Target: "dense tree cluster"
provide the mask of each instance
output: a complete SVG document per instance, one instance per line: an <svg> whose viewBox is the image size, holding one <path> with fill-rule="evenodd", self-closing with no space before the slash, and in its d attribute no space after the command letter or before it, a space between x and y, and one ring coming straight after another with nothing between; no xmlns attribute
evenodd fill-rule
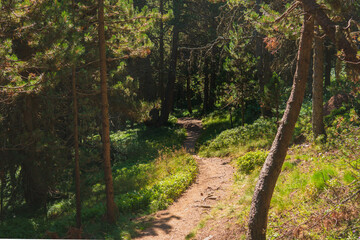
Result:
<svg viewBox="0 0 360 240"><path fill-rule="evenodd" d="M272 193L265 195L273 189L288 147L304 96L313 99L313 129L315 138L326 135L323 125L323 101L336 93L346 93L354 99L354 105L359 99L360 4L356 1L323 0L277 1L254 1L238 0L220 1L198 0L135 0L131 1L115 0L83 1L7 0L0 2L0 154L1 218L23 204L33 210L46 209L47 203L76 191L78 216L76 226L81 227L80 210L80 174L104 163L108 211L107 216L110 222L116 222L117 213L112 191L110 132L130 127L136 123L142 123L154 127L166 125L173 110L181 109L189 114L206 114L216 109L227 109L244 124L253 121L260 116L275 117L279 130L262 175L272 178L260 180L252 208L250 228L266 229L266 217ZM249 232L249 239L263 239L264 232ZM92 141L99 135L103 143ZM289 101L285 111L285 102L290 95ZM72 181L74 174L76 181L76 188ZM274 160L277 166L270 169Z"/></svg>

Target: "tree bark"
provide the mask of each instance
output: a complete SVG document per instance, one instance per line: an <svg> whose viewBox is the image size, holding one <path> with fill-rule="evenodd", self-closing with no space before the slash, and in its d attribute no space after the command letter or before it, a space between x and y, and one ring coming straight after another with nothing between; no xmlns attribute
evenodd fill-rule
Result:
<svg viewBox="0 0 360 240"><path fill-rule="evenodd" d="M325 74L324 72L325 81L324 86L325 84L325 89L330 86L331 77L332 61L332 56L333 52L332 47L326 47L325 52Z"/></svg>
<svg viewBox="0 0 360 240"><path fill-rule="evenodd" d="M171 111L173 106L174 90L176 78L176 72L178 53L179 36L180 28L179 23L180 25L180 13L182 4L182 0L173 0L174 23L172 40L172 44L170 62L168 77L168 82L166 88L164 99L162 103L160 121L160 125L164 124L168 121L169 115Z"/></svg>
<svg viewBox="0 0 360 240"><path fill-rule="evenodd" d="M216 92L215 94L216 88L217 69L218 64L216 59L216 55L217 51L215 45L212 50L211 65L210 83L209 88L209 102L208 106L209 110L213 110L215 106L216 98Z"/></svg>
<svg viewBox="0 0 360 240"><path fill-rule="evenodd" d="M37 210L46 205L47 189L48 189L47 182L42 172L41 165L39 163L36 148L37 142L34 133L35 126L36 120L34 117L37 111L36 106L37 104L35 100L33 95L27 93L24 99L24 110L23 117L24 125L27 136L28 145L25 150L26 158L23 162L21 170L23 179L24 194L25 200L28 206L33 210Z"/></svg>
<svg viewBox="0 0 360 240"><path fill-rule="evenodd" d="M336 58L335 67L335 80L338 82L340 82L340 74L342 70L342 61L338 58Z"/></svg>
<svg viewBox="0 0 360 240"><path fill-rule="evenodd" d="M159 53L160 57L159 62L159 95L162 102L164 99L164 29L163 18L164 10L163 1L165 0L160 0L160 6L159 8L161 20L160 18L160 25L159 44Z"/></svg>
<svg viewBox="0 0 360 240"><path fill-rule="evenodd" d="M260 102L261 116L263 116L264 118L265 114L264 103L265 103L264 98L264 89L265 85L263 61L264 61L263 57L264 47L263 36L262 38L261 34L256 31L254 33L256 44L255 53L257 60L257 70L256 75L259 82L259 90L260 98L261 104ZM255 10L259 15L263 14L260 11L260 5L262 1L260 0L256 0Z"/></svg>
<svg viewBox="0 0 360 240"><path fill-rule="evenodd" d="M269 81L272 75L270 64L270 56L268 50L265 48L263 39L264 37L263 35L256 31L254 33L255 42L256 40L255 54L257 58L257 64L256 68L257 68L256 76L259 82L259 86L260 104L261 116L265 117L271 115L271 108L268 102L265 102L265 97L264 92L265 86ZM260 11L262 0L256 0L255 11L261 16L263 12Z"/></svg>
<svg viewBox="0 0 360 240"><path fill-rule="evenodd" d="M312 41L314 29L313 18L308 15L305 7L304 23L302 28L297 60L297 67L294 77L292 89L283 118L279 127L268 156L263 166L256 186L252 201L248 225L249 227L247 239L256 240L266 239L266 234L268 214L271 198L286 155L287 151L301 107L304 96L309 69L311 56Z"/></svg>
<svg viewBox="0 0 360 240"><path fill-rule="evenodd" d="M191 61L190 59L189 64L187 71L187 76L186 87L186 91L187 107L190 114L192 113L191 95Z"/></svg>
<svg viewBox="0 0 360 240"><path fill-rule="evenodd" d="M77 66L73 65L72 70L72 82L73 102L74 124L74 149L75 171L75 185L76 193L75 191L76 205L76 227L79 228L81 227L81 205L80 184L80 173L79 156L78 123L78 105L77 101L76 82L76 67Z"/></svg>
<svg viewBox="0 0 360 240"><path fill-rule="evenodd" d="M208 66L208 62L206 59L204 65L204 73L203 71L204 76L204 80L203 97L204 95L203 102L203 113L207 113L209 110L209 81Z"/></svg>
<svg viewBox="0 0 360 240"><path fill-rule="evenodd" d="M102 134L103 156L104 171L105 181L106 201L107 211L107 220L111 223L116 223L117 209L114 199L113 179L112 176L110 154L110 142L109 119L109 108L107 90L107 77L106 54L106 44L105 40L104 19L104 4L103 0L98 0L98 28L99 42L100 64L101 97L102 123Z"/></svg>
<svg viewBox="0 0 360 240"><path fill-rule="evenodd" d="M337 32L335 23L329 19L320 6L317 4L315 0L300 0L304 6L308 9L308 11L315 19L322 28L325 33L330 39L337 47L338 51L342 52L344 56L340 57L347 63L360 75L360 61L357 57L357 50L353 48L346 38L344 34L340 31Z"/></svg>
<svg viewBox="0 0 360 240"><path fill-rule="evenodd" d="M2 222L3 218L3 200L4 198L5 178L6 180L5 175L5 171L1 169L0 172L0 182L1 186L0 187L1 187L0 192L0 222Z"/></svg>
<svg viewBox="0 0 360 240"><path fill-rule="evenodd" d="M321 39L319 27L316 21L315 26L314 46L313 65L313 76L312 99L312 107L313 111L312 118L312 124L313 130L314 140L320 135L325 135L325 131L323 119L323 90L324 56L324 41Z"/></svg>

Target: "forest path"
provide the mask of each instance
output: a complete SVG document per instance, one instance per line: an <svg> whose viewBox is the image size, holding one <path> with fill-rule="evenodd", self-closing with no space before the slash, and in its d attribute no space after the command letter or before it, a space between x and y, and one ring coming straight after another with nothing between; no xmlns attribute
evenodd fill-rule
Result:
<svg viewBox="0 0 360 240"><path fill-rule="evenodd" d="M203 216L208 213L215 204L220 200L224 199L230 192L230 187L232 184L234 170L230 164L230 159L216 158L204 158L194 155L199 167L199 173L194 183L183 193L181 197L165 210L159 211L152 216L154 219L150 220L151 226L140 233L136 239L147 240L151 239L162 240L180 240L185 238L197 225ZM183 145L189 153L195 154L195 144L200 134L202 127L200 120L189 118L179 118L178 123L187 129L187 137Z"/></svg>

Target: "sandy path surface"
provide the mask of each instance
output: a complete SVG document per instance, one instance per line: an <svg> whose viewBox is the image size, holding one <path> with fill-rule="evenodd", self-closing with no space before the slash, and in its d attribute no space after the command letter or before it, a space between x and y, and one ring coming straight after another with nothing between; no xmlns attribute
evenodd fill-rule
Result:
<svg viewBox="0 0 360 240"><path fill-rule="evenodd" d="M213 206L227 195L229 188L232 184L233 174L233 168L229 163L229 159L213 158L204 158L194 155L199 165L199 173L195 182L184 192L180 198L171 205L168 209L157 212L153 216L154 218L151 222L151 226L140 233L136 239L146 240L151 239L162 240L175 239L173 240L183 239L197 226L203 215L210 211ZM201 121L189 118L182 118L177 121L187 129L187 138L184 145L188 152L195 153L194 149L195 143L201 131Z"/></svg>

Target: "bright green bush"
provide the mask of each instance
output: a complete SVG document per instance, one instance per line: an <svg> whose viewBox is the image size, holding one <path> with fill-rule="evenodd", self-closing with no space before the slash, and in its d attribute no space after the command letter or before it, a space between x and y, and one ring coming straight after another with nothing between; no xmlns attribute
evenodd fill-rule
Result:
<svg viewBox="0 0 360 240"><path fill-rule="evenodd" d="M328 181L335 176L335 172L333 169L327 168L326 169L322 169L318 171L314 172L311 178L312 182L318 190L320 190L324 189L327 184Z"/></svg>
<svg viewBox="0 0 360 240"><path fill-rule="evenodd" d="M268 154L267 152L261 151L256 151L254 152L250 152L241 157L240 156L237 160L238 170L242 173L248 174L252 171L258 166L262 166L265 161Z"/></svg>
<svg viewBox="0 0 360 240"><path fill-rule="evenodd" d="M135 191L128 192L124 194L117 195L115 200L120 212L125 213L150 212L166 208L170 204L184 192L194 179L197 173L197 168L196 161L189 155L183 155L177 159L176 159L178 167L172 171L174 174L170 174L152 186Z"/></svg>
<svg viewBox="0 0 360 240"><path fill-rule="evenodd" d="M270 145L275 135L276 131L276 124L273 123L273 121L261 118L250 125L241 126L236 128L229 129L222 132L214 139L209 141L199 149L202 156L212 156L215 152L223 149L227 149L232 146L242 146L251 145L251 143L257 141L261 142L262 145ZM266 143L259 141L259 139L266 140ZM267 146L260 146L263 147Z"/></svg>
<svg viewBox="0 0 360 240"><path fill-rule="evenodd" d="M129 191L138 190L147 185L152 180L151 178L152 174L154 171L154 167L150 164L137 164L130 166L121 168L116 170L114 174L114 189L116 194L119 193L125 193Z"/></svg>

